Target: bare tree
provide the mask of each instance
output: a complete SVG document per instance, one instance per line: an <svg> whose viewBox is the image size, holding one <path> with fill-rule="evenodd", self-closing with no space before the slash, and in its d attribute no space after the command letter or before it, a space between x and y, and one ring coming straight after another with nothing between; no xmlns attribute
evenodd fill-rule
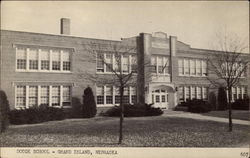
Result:
<svg viewBox="0 0 250 158"><path fill-rule="evenodd" d="M119 139L118 143L121 144L123 139L123 132L124 110L124 90L127 86L131 85L135 85L136 77L135 73L137 72L137 63L136 65L137 60L136 47L129 45L116 42L103 44L90 43L84 45L84 49L88 52L89 57L83 60L97 64L97 73L85 72L80 74L82 78L89 80L95 83L105 84L109 84L114 85L119 88L120 102L120 114L119 135ZM98 70L100 72L108 72L108 74L101 74L103 73L98 74ZM131 60L124 62L122 60L124 58ZM128 54L132 55L130 59Z"/></svg>
<svg viewBox="0 0 250 158"><path fill-rule="evenodd" d="M244 41L240 40L240 38L231 34L230 35L225 32L223 33L221 32L216 34L216 42L215 40L216 47L215 48L219 51L210 52L214 54L209 54L207 58L208 60L208 73L209 73L208 77L207 77L210 82L217 87L224 87L227 92L228 92L227 99L228 113L229 125L229 131L232 131L232 105L231 107L232 99L232 87L234 87L239 84L239 83L242 78L242 77L246 77L246 71L248 67L250 59L249 58L249 54L245 53L241 53L248 48Z"/></svg>

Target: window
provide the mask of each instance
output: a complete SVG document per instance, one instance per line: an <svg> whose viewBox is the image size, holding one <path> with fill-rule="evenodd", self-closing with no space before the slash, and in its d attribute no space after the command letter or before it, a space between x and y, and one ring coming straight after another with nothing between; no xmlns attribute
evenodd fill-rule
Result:
<svg viewBox="0 0 250 158"><path fill-rule="evenodd" d="M184 59L184 71L185 75L189 75L190 74L190 70L189 67L190 69L189 64L189 60L188 59Z"/></svg>
<svg viewBox="0 0 250 158"><path fill-rule="evenodd" d="M60 69L60 54L59 50L53 50L52 53L52 70L56 70L59 71Z"/></svg>
<svg viewBox="0 0 250 158"><path fill-rule="evenodd" d="M112 58L113 60L113 55L109 53L110 54L106 54L106 60L105 58L106 64L106 72L112 72L113 66L113 62Z"/></svg>
<svg viewBox="0 0 250 158"><path fill-rule="evenodd" d="M115 104L120 104L120 89L116 87L115 90Z"/></svg>
<svg viewBox="0 0 250 158"><path fill-rule="evenodd" d="M131 87L130 89L132 101L130 102L135 103L136 103L137 100L135 99L137 99L136 94L136 88L135 87Z"/></svg>
<svg viewBox="0 0 250 158"><path fill-rule="evenodd" d="M47 49L41 49L40 57L41 61L41 70L49 70L50 65L49 58L50 54L49 56L49 50Z"/></svg>
<svg viewBox="0 0 250 158"><path fill-rule="evenodd" d="M70 106L71 102L71 95L70 97L71 91L71 87L69 86L63 86L63 98L62 105L65 106Z"/></svg>
<svg viewBox="0 0 250 158"><path fill-rule="evenodd" d="M26 106L26 86L17 86L16 89L16 106L18 107L25 108Z"/></svg>
<svg viewBox="0 0 250 158"><path fill-rule="evenodd" d="M17 60L17 69L21 69L25 70L26 68L26 49L24 48L17 48L16 54Z"/></svg>
<svg viewBox="0 0 250 158"><path fill-rule="evenodd" d="M60 106L60 86L52 86L52 106Z"/></svg>
<svg viewBox="0 0 250 158"><path fill-rule="evenodd" d="M40 99L41 105L49 105L49 86L41 86L41 94L40 92L41 101Z"/></svg>
<svg viewBox="0 0 250 158"><path fill-rule="evenodd" d="M241 99L242 97L241 96L242 92L241 91L241 87L237 87L237 91L238 95L237 99Z"/></svg>
<svg viewBox="0 0 250 158"><path fill-rule="evenodd" d="M116 72L120 72L121 68L121 56L119 55L115 55L115 59L114 63L115 61L114 69Z"/></svg>
<svg viewBox="0 0 250 158"><path fill-rule="evenodd" d="M179 99L180 101L184 101L184 96L183 89L184 91L183 87L179 87L179 91L178 89L179 95Z"/></svg>
<svg viewBox="0 0 250 158"><path fill-rule="evenodd" d="M203 76L207 76L207 62L206 61L202 61L202 74Z"/></svg>
<svg viewBox="0 0 250 158"><path fill-rule="evenodd" d="M67 72L71 70L71 60L70 56L71 54L71 50L69 49L58 49L56 48L52 50L52 49L41 47L43 48L34 48L33 45L30 49L28 46L17 46L16 51L16 67L17 71L22 70L24 70L34 72L34 71L39 72L45 72L43 71L50 72L60 71L63 72Z"/></svg>
<svg viewBox="0 0 250 158"><path fill-rule="evenodd" d="M63 85L61 89L60 87L62 86L56 85L57 86L42 85L38 85L22 86L18 85L17 87L16 85L16 105L14 105L18 108L23 107L25 108L27 103L27 107L38 106L42 105L53 106L70 106L71 104L71 86L69 85ZM28 93L25 92L27 91Z"/></svg>
<svg viewBox="0 0 250 158"><path fill-rule="evenodd" d="M160 101L160 95L156 95L155 99L156 103L159 103Z"/></svg>
<svg viewBox="0 0 250 158"><path fill-rule="evenodd" d="M202 96L203 100L207 100L208 98L208 94L207 96L208 92L208 88L207 87L203 87L203 98Z"/></svg>
<svg viewBox="0 0 250 158"><path fill-rule="evenodd" d="M30 49L28 55L29 53L29 69L32 70L38 70L38 50L36 49L32 49L34 48Z"/></svg>
<svg viewBox="0 0 250 158"><path fill-rule="evenodd" d="M157 60L158 64L158 73L163 74L164 70L165 67L163 66L165 66L163 61L163 57L158 57L158 62Z"/></svg>
<svg viewBox="0 0 250 158"><path fill-rule="evenodd" d="M63 51L61 55L62 55L63 69L65 71L70 71L71 69L70 56L70 52L66 51Z"/></svg>
<svg viewBox="0 0 250 158"><path fill-rule="evenodd" d="M97 87L97 92L96 90L97 95L96 93L97 97L97 104L104 104L104 87L103 86L101 87Z"/></svg>
<svg viewBox="0 0 250 158"><path fill-rule="evenodd" d="M122 60L123 66L122 68L124 73L128 73L129 71L129 56L123 56Z"/></svg>
<svg viewBox="0 0 250 158"><path fill-rule="evenodd" d="M236 100L237 98L236 88L234 87L232 87L232 100Z"/></svg>
<svg viewBox="0 0 250 158"><path fill-rule="evenodd" d="M169 59L164 57L164 68L165 74L169 74L170 67L169 66Z"/></svg>
<svg viewBox="0 0 250 158"><path fill-rule="evenodd" d="M197 99L202 99L202 91L201 87L196 87L197 91Z"/></svg>
<svg viewBox="0 0 250 158"><path fill-rule="evenodd" d="M183 59L179 59L178 62L178 67L179 75L184 75L184 60Z"/></svg>
<svg viewBox="0 0 250 158"><path fill-rule="evenodd" d="M104 54L102 54L98 53L97 56L97 72L104 72L104 65L103 60L104 58Z"/></svg>
<svg viewBox="0 0 250 158"><path fill-rule="evenodd" d="M128 87L124 87L124 94L123 99L123 103L128 104L129 102L129 91Z"/></svg>
<svg viewBox="0 0 250 158"><path fill-rule="evenodd" d="M192 85L191 90L191 99L197 98L196 97L196 87L193 87Z"/></svg>
<svg viewBox="0 0 250 158"><path fill-rule="evenodd" d="M155 73L157 72L157 65L156 56L152 56L151 58L151 62L152 72Z"/></svg>
<svg viewBox="0 0 250 158"><path fill-rule="evenodd" d="M185 87L185 98L186 100L190 100L190 95L191 97L190 92L190 87Z"/></svg>
<svg viewBox="0 0 250 158"><path fill-rule="evenodd" d="M196 60L190 60L190 74L192 75L196 75L195 61Z"/></svg>
<svg viewBox="0 0 250 158"><path fill-rule="evenodd" d="M136 55L132 55L131 58L131 71L135 73L137 72L137 56Z"/></svg>
<svg viewBox="0 0 250 158"><path fill-rule="evenodd" d="M38 87L36 86L29 86L29 106L32 107L39 105L37 104L38 102L37 103L38 99Z"/></svg>
<svg viewBox="0 0 250 158"><path fill-rule="evenodd" d="M106 95L106 104L113 104L113 92L112 94L113 90L112 92L112 87L107 86L106 89L106 93L105 91Z"/></svg>
<svg viewBox="0 0 250 158"><path fill-rule="evenodd" d="M196 74L199 76L201 76L201 67L202 69L201 61L200 60L196 60Z"/></svg>
<svg viewBox="0 0 250 158"><path fill-rule="evenodd" d="M164 95L162 95L162 99L161 100L162 102L166 102L166 96Z"/></svg>

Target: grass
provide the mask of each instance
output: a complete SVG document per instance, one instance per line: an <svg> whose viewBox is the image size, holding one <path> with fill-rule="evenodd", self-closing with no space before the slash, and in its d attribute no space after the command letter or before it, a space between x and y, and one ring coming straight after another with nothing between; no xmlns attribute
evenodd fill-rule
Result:
<svg viewBox="0 0 250 158"><path fill-rule="evenodd" d="M244 110L232 110L232 117L233 119L246 120L250 120L250 111ZM212 111L208 113L203 113L202 115L208 116L212 116L224 118L228 118L228 110L224 110L226 111Z"/></svg>
<svg viewBox="0 0 250 158"><path fill-rule="evenodd" d="M227 132L228 128L227 124L210 121L205 121L172 117L154 116L156 117L125 118L124 127L124 141L122 145L117 144L118 140L119 122L119 118L103 117L98 117L90 119L70 119L59 121L52 121L40 124L32 125L20 125L12 126L4 133L0 134L1 144L2 147L32 147L36 146L43 147L56 147L60 146L67 147L84 147L82 146L92 147L96 146L101 147L103 146L108 147L116 146L129 147L237 147L246 146L248 143L248 137L249 127L241 125L233 125L233 132Z"/></svg>

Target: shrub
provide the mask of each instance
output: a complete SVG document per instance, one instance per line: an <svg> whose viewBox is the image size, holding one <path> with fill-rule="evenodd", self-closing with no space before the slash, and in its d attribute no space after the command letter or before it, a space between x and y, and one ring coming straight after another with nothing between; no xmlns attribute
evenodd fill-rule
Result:
<svg viewBox="0 0 250 158"><path fill-rule="evenodd" d="M226 110L227 108L227 95L225 89L222 87L220 87L218 91L218 110Z"/></svg>
<svg viewBox="0 0 250 158"><path fill-rule="evenodd" d="M8 114L10 109L9 107L9 103L7 99L7 97L4 91L0 90L0 132L4 132L7 128L9 123L9 119Z"/></svg>
<svg viewBox="0 0 250 158"><path fill-rule="evenodd" d="M134 117L151 116L157 116L163 114L163 111L159 108L152 107L152 104L138 105L125 104L124 107L124 117ZM120 116L120 106L115 106L106 111L107 112L102 113L103 116L108 116L113 117L111 116L118 117Z"/></svg>
<svg viewBox="0 0 250 158"><path fill-rule="evenodd" d="M249 110L249 97L242 99L238 99L234 102L232 104L232 109L237 110Z"/></svg>
<svg viewBox="0 0 250 158"><path fill-rule="evenodd" d="M32 107L28 109L13 110L9 112L10 122L12 124L31 124L38 123L55 120L61 120L65 118L64 115L63 109L59 108L49 107L45 105L42 105L38 107Z"/></svg>
<svg viewBox="0 0 250 158"><path fill-rule="evenodd" d="M88 87L84 90L83 101L83 109L82 107L83 116L84 118L88 118L93 117L95 116L97 111L96 106L95 99L91 88L89 87Z"/></svg>
<svg viewBox="0 0 250 158"><path fill-rule="evenodd" d="M217 110L218 109L216 101L216 96L214 92L210 92L209 95L209 99L208 99L210 104L212 105L212 109L215 110Z"/></svg>
<svg viewBox="0 0 250 158"><path fill-rule="evenodd" d="M194 99L192 100L186 102L186 103L188 107L188 111L190 112L197 113L203 113L208 112L212 110L212 108L211 104L210 104L206 101L199 99Z"/></svg>

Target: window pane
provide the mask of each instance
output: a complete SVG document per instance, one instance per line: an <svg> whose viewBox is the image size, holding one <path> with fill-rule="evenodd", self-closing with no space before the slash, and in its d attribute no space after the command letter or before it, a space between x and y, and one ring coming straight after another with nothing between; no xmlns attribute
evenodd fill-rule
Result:
<svg viewBox="0 0 250 158"><path fill-rule="evenodd" d="M58 50L53 50L52 53L52 70L60 70L60 51Z"/></svg>
<svg viewBox="0 0 250 158"><path fill-rule="evenodd" d="M202 70L203 76L207 76L207 62L206 61L202 61Z"/></svg>
<svg viewBox="0 0 250 158"><path fill-rule="evenodd" d="M201 76L201 61L200 60L196 60L196 71L197 75Z"/></svg>
<svg viewBox="0 0 250 158"><path fill-rule="evenodd" d="M49 105L49 86L41 86L41 91L40 95L41 99L41 105Z"/></svg>
<svg viewBox="0 0 250 158"><path fill-rule="evenodd" d="M104 104L104 88L102 85L101 87L97 87L96 96L97 94L97 104Z"/></svg>
<svg viewBox="0 0 250 158"><path fill-rule="evenodd" d="M202 99L201 88L202 87L196 87L197 89L197 99Z"/></svg>
<svg viewBox="0 0 250 158"><path fill-rule="evenodd" d="M128 73L129 69L129 57L127 56L123 56L123 72Z"/></svg>
<svg viewBox="0 0 250 158"><path fill-rule="evenodd" d="M184 59L184 67L185 75L189 75L190 74L190 70L189 61L188 59Z"/></svg>
<svg viewBox="0 0 250 158"><path fill-rule="evenodd" d="M24 86L17 86L16 89L16 105L17 107L21 107L25 108L26 106L26 87Z"/></svg>
<svg viewBox="0 0 250 158"><path fill-rule="evenodd" d="M63 106L70 106L71 100L71 87L69 86L63 86Z"/></svg>
<svg viewBox="0 0 250 158"><path fill-rule="evenodd" d="M132 55L131 58L131 71L135 73L137 72L137 56L136 55Z"/></svg>
<svg viewBox="0 0 250 158"><path fill-rule="evenodd" d="M179 87L178 91L179 93L179 99L180 101L184 101L184 96L183 89L184 91L183 87Z"/></svg>
<svg viewBox="0 0 250 158"><path fill-rule="evenodd" d="M191 75L195 75L195 69L196 71L195 66L195 60L190 60L190 71Z"/></svg>
<svg viewBox="0 0 250 158"><path fill-rule="evenodd" d="M156 73L157 69L156 67L157 65L156 60L156 56L152 56L151 58L151 62L152 72L155 73Z"/></svg>
<svg viewBox="0 0 250 158"><path fill-rule="evenodd" d="M106 104L113 104L113 96L112 87L107 86L106 89L105 94L106 92Z"/></svg>
<svg viewBox="0 0 250 158"><path fill-rule="evenodd" d="M104 55L100 53L98 53L97 56L97 63L96 61L97 65L97 72L104 72L104 65L103 61L104 59Z"/></svg>
<svg viewBox="0 0 250 158"><path fill-rule="evenodd" d="M191 95L192 99L196 98L196 87L191 87L192 94Z"/></svg>
<svg viewBox="0 0 250 158"><path fill-rule="evenodd" d="M64 71L70 71L71 64L70 63L70 52L64 50L62 53L63 68Z"/></svg>
<svg viewBox="0 0 250 158"><path fill-rule="evenodd" d="M59 106L60 104L60 86L52 86L52 106Z"/></svg>
<svg viewBox="0 0 250 158"><path fill-rule="evenodd" d="M121 66L121 56L119 55L115 55L115 63L114 67L115 71L120 72Z"/></svg>
<svg viewBox="0 0 250 158"><path fill-rule="evenodd" d="M30 107L37 106L37 102L38 98L37 100L38 94L38 87L36 86L29 86L29 105Z"/></svg>
<svg viewBox="0 0 250 158"><path fill-rule="evenodd" d="M190 100L190 87L185 87L186 100Z"/></svg>
<svg viewBox="0 0 250 158"><path fill-rule="evenodd" d="M113 63L112 57L113 59L113 54L107 53L106 56L106 60L105 58L106 64L106 72L112 72L113 66L112 62Z"/></svg>
<svg viewBox="0 0 250 158"><path fill-rule="evenodd" d="M17 69L26 69L26 49L24 48L17 48L16 56L17 62Z"/></svg>
<svg viewBox="0 0 250 158"><path fill-rule="evenodd" d="M183 59L179 59L178 62L178 67L179 75L183 75L184 73L184 65L183 61L185 61Z"/></svg>

